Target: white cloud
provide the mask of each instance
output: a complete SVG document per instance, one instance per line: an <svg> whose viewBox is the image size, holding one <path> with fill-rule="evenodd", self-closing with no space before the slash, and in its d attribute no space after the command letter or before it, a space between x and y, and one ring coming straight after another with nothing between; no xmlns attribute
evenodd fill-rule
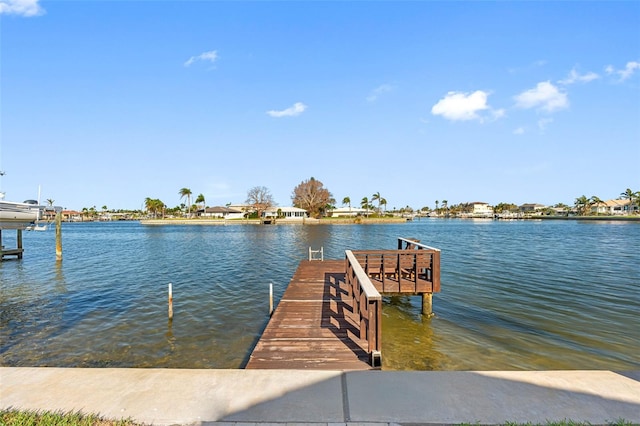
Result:
<svg viewBox="0 0 640 426"><path fill-rule="evenodd" d="M378 87L372 90L370 94L368 95L366 99L367 101L372 102L376 101L379 96L385 93L391 92L392 91L394 87L392 85L388 84L383 84Z"/></svg>
<svg viewBox="0 0 640 426"><path fill-rule="evenodd" d="M193 56L188 59L184 64L185 68L191 66L194 62L199 61L207 61L213 63L218 59L218 55L216 50L212 51L204 52L199 55Z"/></svg>
<svg viewBox="0 0 640 426"><path fill-rule="evenodd" d="M525 131L524 127L519 127L513 131L513 134L517 135L521 135L525 133Z"/></svg>
<svg viewBox="0 0 640 426"><path fill-rule="evenodd" d="M580 75L574 67L570 72L567 78L558 81L559 84L567 85L577 83L586 83L600 78L600 76L593 72L589 72L585 74Z"/></svg>
<svg viewBox="0 0 640 426"><path fill-rule="evenodd" d="M288 116L298 116L307 109L306 105L300 102L296 102L293 106L283 110L273 110L267 111L267 114L271 116L276 118Z"/></svg>
<svg viewBox="0 0 640 426"><path fill-rule="evenodd" d="M488 93L479 90L470 94L459 92L448 92L446 96L440 100L432 107L431 112L434 115L440 115L447 119L454 121L459 121L476 120L483 121L483 118L477 113L491 108L487 104Z"/></svg>
<svg viewBox="0 0 640 426"><path fill-rule="evenodd" d="M612 65L608 65L605 69L608 75L617 74L619 77L619 81L623 81L627 79L633 75L637 70L640 70L640 62L635 61L631 61L626 64L624 69L620 70L616 70Z"/></svg>
<svg viewBox="0 0 640 426"><path fill-rule="evenodd" d="M552 112L566 108L570 105L566 93L560 91L558 88L548 81L538 83L536 87L521 93L515 97L517 107L526 109L535 108L548 112Z"/></svg>
<svg viewBox="0 0 640 426"><path fill-rule="evenodd" d="M45 13L44 9L38 4L39 0L0 0L0 15L4 14L11 15L18 15L28 17L36 16L41 15Z"/></svg>

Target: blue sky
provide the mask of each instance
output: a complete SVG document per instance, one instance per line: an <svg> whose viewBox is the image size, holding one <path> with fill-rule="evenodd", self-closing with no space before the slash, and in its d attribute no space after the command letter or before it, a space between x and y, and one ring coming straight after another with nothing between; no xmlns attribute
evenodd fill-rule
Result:
<svg viewBox="0 0 640 426"><path fill-rule="evenodd" d="M401 2L90 1L0 0L0 168L6 172L1 188L13 202L36 197L40 185L43 198L70 209L105 205L113 209L139 209L146 197L159 198L169 206L180 205L180 188L204 194L209 206L243 202L250 187L266 186L280 206L290 205L293 187L311 177L321 180L339 202L350 196L353 205L377 192L388 201L387 208L434 206L435 201L461 202L571 204L581 195L615 198L627 188L640 189L640 2Z"/></svg>

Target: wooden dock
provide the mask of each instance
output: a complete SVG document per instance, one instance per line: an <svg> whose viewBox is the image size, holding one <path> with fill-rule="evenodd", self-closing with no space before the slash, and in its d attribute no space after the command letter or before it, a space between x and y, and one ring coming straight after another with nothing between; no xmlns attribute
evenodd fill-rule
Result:
<svg viewBox="0 0 640 426"><path fill-rule="evenodd" d="M366 340L361 339L358 315L354 311L345 280L345 260L327 260L325 261L302 261L300 264L246 365L246 369L314 369L337 370L364 370L371 369Z"/></svg>
<svg viewBox="0 0 640 426"><path fill-rule="evenodd" d="M272 317L250 356L246 369L311 369L356 370L377 369L381 367L382 293L393 294L420 294L423 298L423 314L431 316L432 293L440 291L440 250L399 237L398 250L355 251L345 250L345 260L311 260L313 252L309 252L310 260L301 262Z"/></svg>
<svg viewBox="0 0 640 426"><path fill-rule="evenodd" d="M22 233L22 229L16 229L16 242L17 248L5 248L3 241L3 237L2 233L3 229L0 228L0 260L4 260L6 256L7 257L14 256L18 259L22 259L24 251L23 246Z"/></svg>

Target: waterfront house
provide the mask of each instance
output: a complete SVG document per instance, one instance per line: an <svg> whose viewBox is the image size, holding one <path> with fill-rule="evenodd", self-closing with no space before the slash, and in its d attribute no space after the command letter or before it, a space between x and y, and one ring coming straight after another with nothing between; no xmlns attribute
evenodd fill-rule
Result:
<svg viewBox="0 0 640 426"><path fill-rule="evenodd" d="M595 204L591 209L592 213L598 214L609 215L627 215L633 212L639 210L637 206L633 205L629 199L617 199L613 200L608 200L601 203Z"/></svg>
<svg viewBox="0 0 640 426"><path fill-rule="evenodd" d="M275 206L267 209L262 213L262 217L266 219L273 218L277 218L296 221L299 220L301 221L308 217L308 212L303 209L295 207L279 207Z"/></svg>
<svg viewBox="0 0 640 426"><path fill-rule="evenodd" d="M370 210L360 208L352 207L342 207L340 208L336 208L329 211L330 215L333 217L345 217L366 216L372 213Z"/></svg>
<svg viewBox="0 0 640 426"><path fill-rule="evenodd" d="M206 217L228 219L241 219L244 217L244 213L242 210L234 208L222 206L216 206L214 207L208 207L204 209L200 209L197 211L197 215L202 217Z"/></svg>
<svg viewBox="0 0 640 426"><path fill-rule="evenodd" d="M469 204L473 207L472 216L477 217L489 217L493 216L493 209L488 203L482 202L473 202Z"/></svg>
<svg viewBox="0 0 640 426"><path fill-rule="evenodd" d="M528 203L526 204L522 204L519 208L520 212L530 214L537 214L541 215L542 214L542 210L546 209L546 205L532 203Z"/></svg>

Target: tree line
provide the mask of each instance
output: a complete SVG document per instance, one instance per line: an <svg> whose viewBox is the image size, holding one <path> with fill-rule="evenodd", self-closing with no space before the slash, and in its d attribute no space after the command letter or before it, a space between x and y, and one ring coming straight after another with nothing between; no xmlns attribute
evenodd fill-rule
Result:
<svg viewBox="0 0 640 426"><path fill-rule="evenodd" d="M310 216L318 218L326 215L332 210L336 208L336 200L331 193L320 180L312 177L301 182L293 189L291 197L293 206L306 210ZM193 192L187 187L179 189L180 200L187 201L173 208L168 208L165 203L158 199L145 198L145 210L154 217L169 215L176 215L192 217L193 213L206 207L205 197L201 192L192 204ZM269 189L264 186L255 186L248 190L245 202L246 214L255 217L261 217L262 213L276 205ZM581 215L588 215L592 213L593 207L604 204L603 200L596 196L587 197L583 195L576 198L573 207L562 203L558 203L548 209L562 209L567 213L574 211ZM473 203L461 203L450 205L446 199L441 201L435 200L435 209L426 206L421 208L420 212L427 213L434 212L439 215L455 215L473 212ZM387 200L377 191L370 198L366 196L361 199L359 203L360 208L377 215L387 215ZM632 205L640 206L640 191L634 191L628 188L620 194L619 199L629 200ZM502 202L493 206L494 213L518 212L520 207L513 203ZM413 207L407 206L398 210L394 209L394 213L414 213ZM352 208L352 201L350 196L345 196L342 200L342 205ZM107 210L105 205L102 210Z"/></svg>

